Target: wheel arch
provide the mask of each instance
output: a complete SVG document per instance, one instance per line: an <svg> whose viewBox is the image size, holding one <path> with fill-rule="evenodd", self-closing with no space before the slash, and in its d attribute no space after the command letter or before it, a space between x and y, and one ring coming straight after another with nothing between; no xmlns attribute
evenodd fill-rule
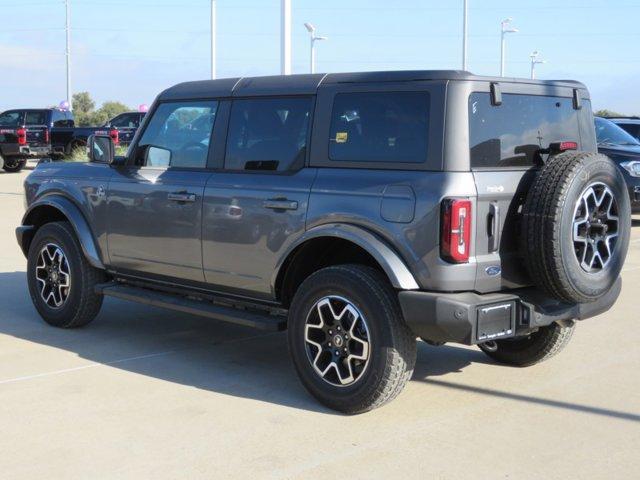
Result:
<svg viewBox="0 0 640 480"><path fill-rule="evenodd" d="M315 227L307 231L289 247L276 267L272 282L272 289L276 297L285 304L288 304L299 283L311 273L323 267L342 263L363 263L378 269L385 274L394 288L404 290L415 290L419 287L413 275L398 254L384 241L372 233L360 227L346 224L331 224Z"/></svg>
<svg viewBox="0 0 640 480"><path fill-rule="evenodd" d="M35 233L42 225L55 221L67 221L71 224L81 246L83 253L91 265L97 268L105 269L96 240L90 227L79 207L67 198L60 195L49 195L34 202L28 209L24 215L20 226L16 231L17 238L24 255L28 255L29 247Z"/></svg>

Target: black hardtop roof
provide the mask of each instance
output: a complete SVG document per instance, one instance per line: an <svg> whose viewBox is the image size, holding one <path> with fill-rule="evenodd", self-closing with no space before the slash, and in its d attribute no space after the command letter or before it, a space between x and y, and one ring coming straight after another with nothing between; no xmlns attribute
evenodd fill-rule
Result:
<svg viewBox="0 0 640 480"><path fill-rule="evenodd" d="M159 100L180 100L213 97L235 97L269 95L306 95L315 94L320 85L347 83L368 83L405 82L427 80L483 81L488 82L519 83L541 85L564 86L574 88L586 88L582 83L571 80L534 80L518 78L477 76L469 72L458 70L406 70L404 71L391 71L315 74L278 75L272 76L227 78L223 79L198 81L182 83L169 88L159 95Z"/></svg>

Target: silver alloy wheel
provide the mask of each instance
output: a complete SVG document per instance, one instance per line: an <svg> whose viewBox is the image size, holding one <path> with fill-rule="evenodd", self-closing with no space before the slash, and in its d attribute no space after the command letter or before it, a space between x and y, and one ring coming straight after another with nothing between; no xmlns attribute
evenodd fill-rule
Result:
<svg viewBox="0 0 640 480"><path fill-rule="evenodd" d="M583 270L589 273L596 273L605 268L612 258L619 231L618 205L613 193L604 183L596 182L586 187L578 200L574 211L573 230L573 241L576 257Z"/></svg>
<svg viewBox="0 0 640 480"><path fill-rule="evenodd" d="M36 279L40 288L40 295L43 301L49 306L53 308L59 308L63 306L69 295L71 283L71 276L69 263L62 249L58 245L51 243L47 243L40 251L35 271Z"/></svg>
<svg viewBox="0 0 640 480"><path fill-rule="evenodd" d="M342 297L331 295L320 299L313 306L308 313L305 324L305 345L308 358L315 372L325 381L332 385L341 387L352 385L360 379L368 366L371 349L371 339L367 323L361 312L348 300Z"/></svg>

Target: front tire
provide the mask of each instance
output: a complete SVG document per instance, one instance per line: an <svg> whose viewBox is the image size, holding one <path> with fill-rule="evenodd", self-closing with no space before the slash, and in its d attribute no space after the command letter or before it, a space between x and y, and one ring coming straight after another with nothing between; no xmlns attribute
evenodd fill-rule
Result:
<svg viewBox="0 0 640 480"><path fill-rule="evenodd" d="M525 337L487 342L479 345L480 349L491 358L501 363L514 366L525 367L533 365L549 359L561 351L569 343L574 331L575 323L564 326L554 323L536 331Z"/></svg>
<svg viewBox="0 0 640 480"><path fill-rule="evenodd" d="M25 167L26 163L26 159L14 158L8 158L10 159L5 158L4 161L3 169L9 173L16 173L20 171Z"/></svg>
<svg viewBox="0 0 640 480"><path fill-rule="evenodd" d="M67 222L52 222L44 225L38 229L30 246L28 255L27 276L30 295L36 310L47 323L53 326L63 328L74 328L84 326L93 320L101 308L103 297L95 292L95 285L105 281L105 272L91 266L85 257L71 225Z"/></svg>
<svg viewBox="0 0 640 480"><path fill-rule="evenodd" d="M416 339L404 322L396 294L384 276L376 270L362 265L341 265L320 269L305 280L295 294L289 313L288 340L289 348L295 367L303 385L318 401L330 408L349 414L361 413L378 407L390 401L399 394L412 374L416 359Z"/></svg>

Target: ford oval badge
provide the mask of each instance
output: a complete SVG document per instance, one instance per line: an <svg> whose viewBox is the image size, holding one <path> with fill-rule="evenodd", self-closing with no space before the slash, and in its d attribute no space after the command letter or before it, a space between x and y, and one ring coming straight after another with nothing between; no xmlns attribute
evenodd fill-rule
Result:
<svg viewBox="0 0 640 480"><path fill-rule="evenodd" d="M501 268L498 266L490 266L485 269L486 274L491 277L499 275L501 272Z"/></svg>

